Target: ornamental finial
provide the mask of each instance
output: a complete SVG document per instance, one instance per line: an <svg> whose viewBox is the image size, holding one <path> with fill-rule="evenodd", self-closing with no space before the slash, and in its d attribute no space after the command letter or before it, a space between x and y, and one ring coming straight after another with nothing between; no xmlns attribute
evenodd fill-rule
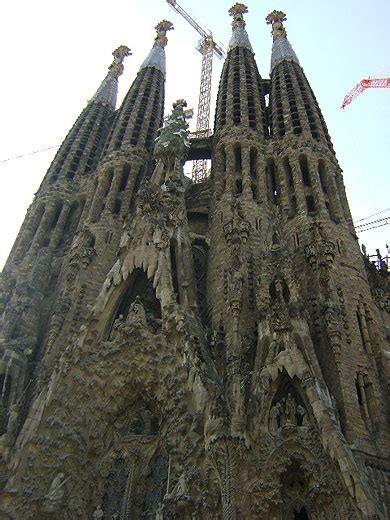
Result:
<svg viewBox="0 0 390 520"><path fill-rule="evenodd" d="M229 15L233 17L233 21L232 24L233 28L244 28L246 24L242 15L248 12L248 7L241 3L236 3L235 5L231 7L229 11Z"/></svg>
<svg viewBox="0 0 390 520"><path fill-rule="evenodd" d="M174 29L173 25L170 21L164 20L157 24L155 28L157 32L157 35L155 39L154 46L155 47L159 47L164 48L167 44L168 40L166 36L166 34L169 30L173 30Z"/></svg>
<svg viewBox="0 0 390 520"><path fill-rule="evenodd" d="M272 31L271 33L273 37L274 41L278 38L282 37L286 37L286 31L282 23L287 20L286 14L281 11L275 10L269 14L266 18L267 24L272 24Z"/></svg>
<svg viewBox="0 0 390 520"><path fill-rule="evenodd" d="M123 62L124 58L128 56L132 55L131 51L126 45L120 45L117 49L113 51L112 55L114 56L114 60L109 67L109 73L112 77L117 78L122 74L124 69Z"/></svg>

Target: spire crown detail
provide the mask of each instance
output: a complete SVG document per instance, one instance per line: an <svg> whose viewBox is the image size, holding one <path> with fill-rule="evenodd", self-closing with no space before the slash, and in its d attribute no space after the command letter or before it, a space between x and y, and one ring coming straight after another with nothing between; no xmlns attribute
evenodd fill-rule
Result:
<svg viewBox="0 0 390 520"><path fill-rule="evenodd" d="M294 62L300 65L298 58L287 38L287 34L282 22L287 20L286 14L281 11L273 10L266 18L266 23L272 25L273 46L271 56L271 73L278 64L284 61Z"/></svg>
<svg viewBox="0 0 390 520"><path fill-rule="evenodd" d="M114 56L114 60L109 67L109 73L112 77L117 78L122 75L124 70L123 61L125 57L132 55L131 51L126 45L122 45L113 51L112 55Z"/></svg>
<svg viewBox="0 0 390 520"><path fill-rule="evenodd" d="M245 28L246 24L242 15L248 13L248 7L241 3L236 3L235 5L231 7L229 11L229 15L233 17L232 27L235 28Z"/></svg>
<svg viewBox="0 0 390 520"><path fill-rule="evenodd" d="M266 18L267 24L272 25L272 34L274 41L278 38L283 37L287 37L286 31L282 23L287 20L286 14L281 11L275 10L269 14Z"/></svg>
<svg viewBox="0 0 390 520"><path fill-rule="evenodd" d="M114 60L108 68L108 73L91 100L93 102L100 102L108 105L115 109L117 96L118 82L118 77L122 74L124 69L123 62L124 58L132 54L129 48L124 45L122 45L113 51Z"/></svg>
<svg viewBox="0 0 390 520"><path fill-rule="evenodd" d="M165 56L165 52L164 50L168 42L166 34L169 31L174 29L173 24L169 21L163 20L159 22L155 28L157 32L157 35L154 41L154 45L149 54L142 64L140 68L141 70L148 67L156 68L156 69L161 71L165 77L166 71Z"/></svg>
<svg viewBox="0 0 390 520"><path fill-rule="evenodd" d="M229 15L233 17L232 25L233 29L233 32L228 48L229 51L236 47L245 47L253 53L253 50L250 43L248 35L245 28L246 24L242 15L248 12L248 7L241 3L237 3L229 9Z"/></svg>
<svg viewBox="0 0 390 520"><path fill-rule="evenodd" d="M167 32L174 29L174 28L173 24L169 21L165 20L163 20L157 24L155 28L157 32L157 35L154 42L154 47L156 47L165 48L168 42L166 35Z"/></svg>

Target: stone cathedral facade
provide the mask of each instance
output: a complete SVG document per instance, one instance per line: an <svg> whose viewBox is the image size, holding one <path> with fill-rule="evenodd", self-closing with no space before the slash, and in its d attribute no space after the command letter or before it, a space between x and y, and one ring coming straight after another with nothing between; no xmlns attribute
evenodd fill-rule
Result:
<svg viewBox="0 0 390 520"><path fill-rule="evenodd" d="M31 205L2 274L0 360L0 519L17 520L157 519L203 520L222 519L308 520L385 519L390 517L389 277L360 254L341 174L323 116L284 27L285 14L275 11L267 17L273 36L270 79L261 79L244 22L245 6L237 3L231 10L233 31L221 77L212 138L189 139L184 100L177 100L163 127L166 34L173 26L165 21L158 23L156 40L119 109L115 110L117 86L129 48L118 47L106 77L65 138ZM211 158L211 170L206 182L194 184L182 174L185 160Z"/></svg>

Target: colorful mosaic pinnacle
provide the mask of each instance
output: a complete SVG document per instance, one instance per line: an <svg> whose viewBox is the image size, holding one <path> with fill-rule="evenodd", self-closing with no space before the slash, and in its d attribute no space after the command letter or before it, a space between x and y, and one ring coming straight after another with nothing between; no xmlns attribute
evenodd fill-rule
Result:
<svg viewBox="0 0 390 520"><path fill-rule="evenodd" d="M281 11L275 10L269 14L266 18L267 23L272 25L272 33L274 40L279 37L286 36L286 31L282 23L287 20L286 14Z"/></svg>
<svg viewBox="0 0 390 520"><path fill-rule="evenodd" d="M132 55L131 51L126 45L122 45L112 52L113 57L114 55L114 60L109 67L109 72L112 77L117 78L122 74L124 70L123 61L125 57Z"/></svg>
<svg viewBox="0 0 390 520"><path fill-rule="evenodd" d="M245 27L245 22L243 16L243 14L248 13L248 7L241 3L236 3L235 5L231 7L229 11L229 15L233 17L232 27Z"/></svg>
<svg viewBox="0 0 390 520"><path fill-rule="evenodd" d="M157 24L155 28L157 32L157 37L156 35L154 46L156 47L160 47L164 48L167 44L168 41L166 35L167 32L174 29L174 28L173 24L169 21L165 20L162 20L161 22Z"/></svg>

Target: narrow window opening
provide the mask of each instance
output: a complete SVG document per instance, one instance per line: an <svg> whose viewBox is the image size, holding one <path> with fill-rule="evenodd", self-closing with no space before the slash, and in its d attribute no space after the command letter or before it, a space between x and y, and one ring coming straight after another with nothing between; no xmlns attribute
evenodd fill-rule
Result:
<svg viewBox="0 0 390 520"><path fill-rule="evenodd" d="M364 350L366 350L366 347L364 337L362 322L361 317L359 311L357 311L356 314L357 322L361 340Z"/></svg>
<svg viewBox="0 0 390 520"><path fill-rule="evenodd" d="M250 175L252 179L255 179L257 174L257 150L255 149L251 149L250 154Z"/></svg>
<svg viewBox="0 0 390 520"><path fill-rule="evenodd" d="M119 191L121 192L125 190L126 188L130 173L130 167L127 165L125 165L123 169L122 177L121 178L121 182L119 187Z"/></svg>
<svg viewBox="0 0 390 520"><path fill-rule="evenodd" d="M358 383L358 381L355 382L356 387L358 402L361 407L363 404L363 400L361 391L360 387Z"/></svg>
<svg viewBox="0 0 390 520"><path fill-rule="evenodd" d="M116 199L114 204L113 213L114 214L119 215L121 207L121 201L120 199Z"/></svg>
<svg viewBox="0 0 390 520"><path fill-rule="evenodd" d="M326 172L324 163L321 159L318 164L318 170L321 186L324 193L326 194L329 192L328 191L326 183Z"/></svg>
<svg viewBox="0 0 390 520"><path fill-rule="evenodd" d="M226 157L226 153L225 148L222 148L221 152L222 160L223 171L226 172L227 164Z"/></svg>
<svg viewBox="0 0 390 520"><path fill-rule="evenodd" d="M314 198L312 195L308 195L306 196L306 200L307 210L308 214L315 214L316 212L316 208Z"/></svg>
<svg viewBox="0 0 390 520"><path fill-rule="evenodd" d="M173 287L176 296L176 300L180 305L180 295L179 290L178 275L177 270L176 251L175 247L172 243L170 246L171 272Z"/></svg>
<svg viewBox="0 0 390 520"><path fill-rule="evenodd" d="M242 181L240 180L236 180L235 183L235 188L236 186L235 193L237 195L243 194L242 193L243 188L242 184Z"/></svg>
<svg viewBox="0 0 390 520"><path fill-rule="evenodd" d="M237 145L234 147L235 167L235 173L241 173L242 171L242 164L241 149L239 145Z"/></svg>
<svg viewBox="0 0 390 520"><path fill-rule="evenodd" d="M252 183L251 185L252 195L253 193L253 198L256 202L257 198L257 187L256 185Z"/></svg>
<svg viewBox="0 0 390 520"><path fill-rule="evenodd" d="M267 188L268 188L269 200L272 203L277 206L279 204L278 195L278 188L277 184L276 169L275 163L272 159L267 162L266 170Z"/></svg>
<svg viewBox="0 0 390 520"><path fill-rule="evenodd" d="M62 204L58 204L55 209L55 214L54 212L53 219L51 225L51 229L53 229L55 228L62 210Z"/></svg>
<svg viewBox="0 0 390 520"><path fill-rule="evenodd" d="M299 161L302 177L303 182L305 186L310 187L311 187L311 183L309 169L307 159L305 156L299 156Z"/></svg>
<svg viewBox="0 0 390 520"><path fill-rule="evenodd" d="M104 197L106 197L110 190L112 181L113 180L114 170L112 169L110 169L107 175L106 182L106 186L105 190Z"/></svg>

